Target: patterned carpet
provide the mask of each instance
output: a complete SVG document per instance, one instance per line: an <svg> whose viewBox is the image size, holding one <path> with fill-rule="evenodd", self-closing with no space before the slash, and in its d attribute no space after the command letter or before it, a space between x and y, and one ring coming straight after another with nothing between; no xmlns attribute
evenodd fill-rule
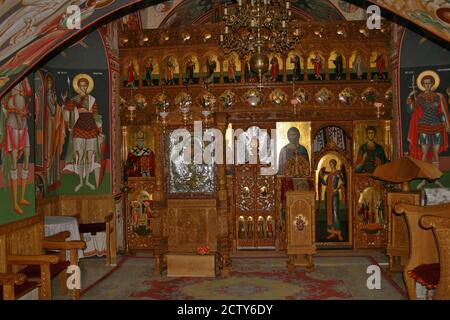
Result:
<svg viewBox="0 0 450 320"><path fill-rule="evenodd" d="M300 268L294 273L288 273L286 267L286 260L281 258L264 258L258 257L233 259L231 276L227 278L189 278L185 277L175 278L152 276L153 264L153 259L146 257L131 257L123 258L116 267L94 281L84 278L83 284L82 299L107 299L115 300L138 299L165 300L303 300L332 299L356 299L360 300L377 299L397 300L406 298L404 291L393 281L382 272L381 290L368 290L366 284L368 276L366 272L368 266L374 263L369 257L332 256L322 257L315 257L315 270L309 274ZM85 277L89 278L90 261L86 260L82 267L82 271Z"/></svg>

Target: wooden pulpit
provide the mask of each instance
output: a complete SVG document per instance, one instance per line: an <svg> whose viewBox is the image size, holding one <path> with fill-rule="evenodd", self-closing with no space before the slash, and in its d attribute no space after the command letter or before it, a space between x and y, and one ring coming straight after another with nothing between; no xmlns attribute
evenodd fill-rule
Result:
<svg viewBox="0 0 450 320"><path fill-rule="evenodd" d="M316 254L315 235L315 191L288 191L286 194L286 202L287 214L286 218L287 238L287 250L288 260L287 264L289 272L293 272L296 266L304 266L308 272L312 271L314 267L313 260L313 255Z"/></svg>

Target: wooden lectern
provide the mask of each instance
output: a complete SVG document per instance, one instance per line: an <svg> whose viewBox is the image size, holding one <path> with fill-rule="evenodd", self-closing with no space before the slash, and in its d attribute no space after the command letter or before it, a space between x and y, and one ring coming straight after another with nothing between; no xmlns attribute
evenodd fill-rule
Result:
<svg viewBox="0 0 450 320"><path fill-rule="evenodd" d="M315 195L314 191L288 191L286 194L286 201L287 215L286 219L287 239L287 251L288 259L287 266L289 272L294 272L296 266L305 266L308 272L312 271L314 267L313 260L313 255L316 254L315 237Z"/></svg>

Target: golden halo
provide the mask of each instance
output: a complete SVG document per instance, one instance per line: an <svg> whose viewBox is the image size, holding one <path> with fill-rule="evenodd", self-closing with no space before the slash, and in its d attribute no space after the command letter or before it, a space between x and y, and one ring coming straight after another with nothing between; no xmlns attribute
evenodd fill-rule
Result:
<svg viewBox="0 0 450 320"><path fill-rule="evenodd" d="M78 85L78 81L81 79L86 79L88 82L88 87L86 93L86 94L90 94L92 91L94 87L94 82L91 76L90 76L86 74L79 74L75 76L72 83L74 89L77 94L81 94L81 91Z"/></svg>
<svg viewBox="0 0 450 320"><path fill-rule="evenodd" d="M431 76L434 80L434 84L432 88L431 87L431 91L434 91L439 87L440 83L440 78L438 74L434 71L430 70L428 70L421 73L420 74L417 79L417 86L418 86L420 90L425 91L425 89L422 83L423 78L427 76Z"/></svg>

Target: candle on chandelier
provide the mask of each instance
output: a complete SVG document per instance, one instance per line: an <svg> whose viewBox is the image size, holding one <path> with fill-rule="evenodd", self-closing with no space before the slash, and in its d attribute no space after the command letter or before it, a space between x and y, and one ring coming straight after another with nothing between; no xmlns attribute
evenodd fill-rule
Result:
<svg viewBox="0 0 450 320"><path fill-rule="evenodd" d="M284 19L282 22L282 27L285 28L286 28L286 22Z"/></svg>
<svg viewBox="0 0 450 320"><path fill-rule="evenodd" d="M290 3L288 0L286 3L286 9L290 9Z"/></svg>
<svg viewBox="0 0 450 320"><path fill-rule="evenodd" d="M220 41L223 42L224 38L223 34L221 34L220 37Z"/></svg>
<svg viewBox="0 0 450 320"><path fill-rule="evenodd" d="M225 28L225 34L228 34L229 30L227 25Z"/></svg>
<svg viewBox="0 0 450 320"><path fill-rule="evenodd" d="M238 6L241 6L242 4L242 0L238 0Z"/></svg>
<svg viewBox="0 0 450 320"><path fill-rule="evenodd" d="M224 15L226 16L228 12L227 7L225 7L224 10Z"/></svg>

